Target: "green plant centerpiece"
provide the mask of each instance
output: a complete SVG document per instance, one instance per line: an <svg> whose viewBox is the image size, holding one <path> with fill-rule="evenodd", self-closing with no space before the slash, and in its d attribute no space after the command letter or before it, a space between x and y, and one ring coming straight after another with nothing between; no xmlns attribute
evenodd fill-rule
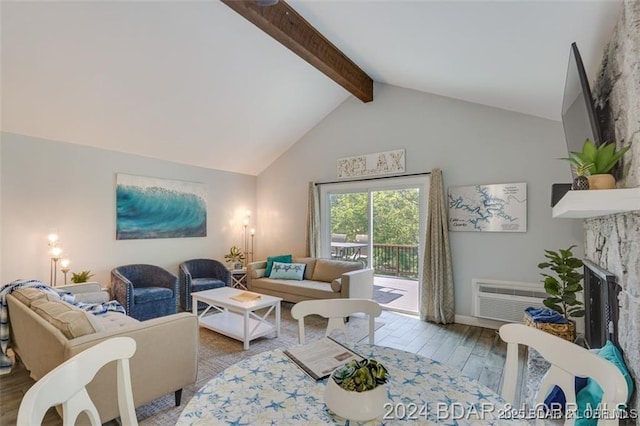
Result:
<svg viewBox="0 0 640 426"><path fill-rule="evenodd" d="M76 283L83 283L87 282L90 278L94 276L89 270L85 270L77 273L72 273L71 280L71 282Z"/></svg>
<svg viewBox="0 0 640 426"><path fill-rule="evenodd" d="M242 252L238 247L234 245L230 248L229 253L225 254L224 257L227 262L234 264L238 262L243 262L245 258L244 254Z"/></svg>
<svg viewBox="0 0 640 426"><path fill-rule="evenodd" d="M363 392L372 390L378 386L387 383L388 379L388 372L384 366L373 359L365 359L361 361L353 360L334 371L331 377L342 389L349 391Z"/></svg>
<svg viewBox="0 0 640 426"><path fill-rule="evenodd" d="M607 175L607 178L589 178L590 189L607 189L615 187L615 180L613 176L608 174L611 170L631 147L630 145L617 150L615 142L606 142L597 147L593 141L586 139L580 152L573 151L569 153L569 157L561 159L569 161L576 171L580 171L583 175L588 176ZM604 183L597 182L603 179Z"/></svg>
<svg viewBox="0 0 640 426"><path fill-rule="evenodd" d="M373 359L364 359L359 361L353 360L335 370L328 380L324 395L326 405L334 413L343 418L355 421L366 421L383 416L385 406L389 401L387 390L385 385L388 381L388 371L382 364Z"/></svg>
<svg viewBox="0 0 640 426"><path fill-rule="evenodd" d="M538 268L545 270L549 269L555 273L554 276L542 271L545 292L550 295L543 302L545 306L559 313L568 320L572 317L580 317L584 316L584 303L577 299L577 293L583 290L581 283L584 275L577 271L583 266L582 260L573 256L572 249L576 246L572 244L569 248L557 250L559 251L545 250L545 257L549 260L538 264Z"/></svg>

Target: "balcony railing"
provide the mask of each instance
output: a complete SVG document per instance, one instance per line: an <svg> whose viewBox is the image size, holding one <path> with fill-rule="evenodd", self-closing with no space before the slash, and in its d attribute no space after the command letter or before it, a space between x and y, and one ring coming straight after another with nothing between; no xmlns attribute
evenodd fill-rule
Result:
<svg viewBox="0 0 640 426"><path fill-rule="evenodd" d="M375 244L373 246L374 253L373 260L374 274L394 276L413 279L417 279L419 265L418 246L414 245Z"/></svg>
<svg viewBox="0 0 640 426"><path fill-rule="evenodd" d="M399 277L410 279L417 279L419 266L418 245L373 244L373 252L374 250L373 262L374 274ZM370 261L366 248L360 248L356 249L342 249L337 256L345 260L362 261L367 261L370 265Z"/></svg>

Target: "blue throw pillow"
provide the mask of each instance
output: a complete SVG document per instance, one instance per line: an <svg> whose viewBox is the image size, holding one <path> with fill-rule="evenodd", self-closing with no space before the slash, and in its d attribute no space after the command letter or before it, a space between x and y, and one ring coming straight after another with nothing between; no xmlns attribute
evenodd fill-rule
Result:
<svg viewBox="0 0 640 426"><path fill-rule="evenodd" d="M267 264L264 277L270 277L274 262L289 263L293 262L292 261L292 255L290 254L286 254L288 255L283 255L271 256L267 258Z"/></svg>
<svg viewBox="0 0 640 426"><path fill-rule="evenodd" d="M566 399L565 395L563 391L560 387L556 385L549 394L544 401L544 404L547 410L556 410L559 406L561 408L561 412L565 413ZM583 377L574 377L574 383L576 398L578 394L588 383L588 379Z"/></svg>
<svg viewBox="0 0 640 426"><path fill-rule="evenodd" d="M588 379L588 383L577 395L578 416L575 423L578 426L597 425L597 418L590 416L585 418L585 412L590 405L592 413L596 410L602 399L603 392L600 386L592 379ZM627 400L633 391L633 382L626 366L622 355L617 347L612 342L608 341L598 353L599 356L613 363L621 372L627 384Z"/></svg>
<svg viewBox="0 0 640 426"><path fill-rule="evenodd" d="M273 267L269 278L280 279L297 280L299 281L303 279L306 264L302 263L289 263L273 262Z"/></svg>

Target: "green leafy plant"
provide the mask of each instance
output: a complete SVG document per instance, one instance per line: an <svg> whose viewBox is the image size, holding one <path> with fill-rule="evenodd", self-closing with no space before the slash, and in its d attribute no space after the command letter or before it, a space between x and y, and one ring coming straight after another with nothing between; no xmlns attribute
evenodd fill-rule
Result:
<svg viewBox="0 0 640 426"><path fill-rule="evenodd" d="M597 147L590 139L586 139L581 152L571 151L568 158L561 158L570 162L576 170L580 169L584 175L606 174L614 167L619 160L630 148L630 145L616 151L616 143L604 143Z"/></svg>
<svg viewBox="0 0 640 426"><path fill-rule="evenodd" d="M89 270L87 270L77 273L72 273L71 280L71 282L76 283L84 283L88 281L88 279L94 276Z"/></svg>
<svg viewBox="0 0 640 426"><path fill-rule="evenodd" d="M343 390L361 392L371 390L382 384L387 383L388 379L388 372L384 366L373 359L365 359L361 361L353 360L332 372L332 378Z"/></svg>
<svg viewBox="0 0 640 426"><path fill-rule="evenodd" d="M236 246L232 246L230 249L228 254L224 255L224 259L225 258L227 262L240 262L244 261L245 256L244 255L240 249Z"/></svg>
<svg viewBox="0 0 640 426"><path fill-rule="evenodd" d="M576 271L583 266L583 261L573 256L572 249L576 246L573 245L566 249L561 249L557 252L549 250L545 250L545 257L550 260L538 264L538 268L545 270L549 269L555 273L555 277L543 272L542 273L545 290L550 296L543 301L545 306L558 312L568 319L571 317L580 317L584 316L584 306L583 302L579 301L576 296L583 288L580 283L584 275Z"/></svg>

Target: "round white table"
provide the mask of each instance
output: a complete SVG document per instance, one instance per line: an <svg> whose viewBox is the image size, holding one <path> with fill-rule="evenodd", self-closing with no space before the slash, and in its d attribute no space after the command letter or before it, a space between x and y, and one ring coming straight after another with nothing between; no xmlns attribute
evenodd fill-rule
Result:
<svg viewBox="0 0 640 426"><path fill-rule="evenodd" d="M280 350L274 350L250 357L228 368L215 377L197 392L185 407L176 425L210 425L214 424L249 425L330 424L347 424L346 420L339 417L329 410L324 403L323 395L327 379L317 382L307 375ZM387 385L390 402L386 408L384 417L366 424L406 424L408 420L413 424L489 425L523 423L510 419L512 412L502 412L506 404L501 397L483 385L440 363L418 355L386 347L365 345L357 345L352 348L362 356L380 361L389 371L390 379Z"/></svg>

